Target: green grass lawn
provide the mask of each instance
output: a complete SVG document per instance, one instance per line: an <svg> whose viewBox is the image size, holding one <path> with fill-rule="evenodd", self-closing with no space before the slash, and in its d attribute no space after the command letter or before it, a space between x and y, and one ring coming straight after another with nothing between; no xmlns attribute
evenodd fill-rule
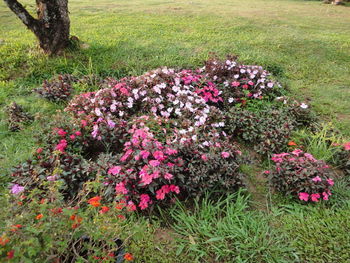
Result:
<svg viewBox="0 0 350 263"><path fill-rule="evenodd" d="M37 97L30 91L44 80L60 73L89 74L119 77L127 75L137 75L160 66L197 68L213 52L223 57L227 54L236 54L243 63L264 65L286 86L297 99L308 101L324 119L333 121L345 136L350 137L350 6L323 5L320 1L290 0L141 0L70 0L71 33L87 44L88 48L68 52L62 57L46 58L37 48L34 35L28 31L1 0L0 7L0 173L28 157L35 148L35 138L40 132L40 119L36 121L21 132L13 133L8 131L4 114L1 109L12 101L18 102L34 115L47 117L65 106L51 103ZM185 209L170 213L174 218L173 231L183 235L177 246L174 240L166 240L166 250L157 233L163 223L157 221L155 229L146 231L151 234L143 235L141 228L134 250L150 262L177 262L176 253L186 253L190 262L224 262L207 260L215 253L222 259L236 257L236 262L350 262L348 233L350 229L349 214L350 192L347 197L335 195L334 199L345 203L335 209L318 205L308 207L299 205L281 205L286 201L273 201L272 210L267 213L254 210L242 212L239 207L250 207L249 201L241 199L239 204L229 206L226 215L218 213L218 205L203 203L199 209L202 213L193 214ZM29 10L35 12L35 1L23 0ZM242 251L232 251L232 244L235 240ZM349 190L345 186L337 188L348 194ZM165 260L163 255L165 249L171 256ZM255 240L253 244L244 244L245 239ZM217 218L209 216L205 211L213 212ZM226 227L242 226L232 231ZM234 220L230 219L235 213L239 214ZM255 251L247 254L243 249ZM219 228L214 227L220 221Z"/></svg>

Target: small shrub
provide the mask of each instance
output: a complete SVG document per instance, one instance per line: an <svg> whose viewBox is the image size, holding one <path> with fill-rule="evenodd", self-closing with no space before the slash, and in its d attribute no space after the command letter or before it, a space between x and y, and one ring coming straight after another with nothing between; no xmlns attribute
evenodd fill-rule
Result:
<svg viewBox="0 0 350 263"><path fill-rule="evenodd" d="M325 162L317 160L310 154L297 149L290 153L286 153L276 154L271 158L275 164L276 168L269 172L270 181L274 189L286 195L294 197L306 202L310 201L313 202L317 202L320 200L328 200L331 194L330 189L334 183L330 176L331 174L328 166Z"/></svg>
<svg viewBox="0 0 350 263"><path fill-rule="evenodd" d="M77 81L77 79L71 75L67 74L63 75L60 75L57 77L49 81L45 80L40 88L34 89L33 91L37 93L42 97L55 102L62 101L66 101L70 97L72 90L72 83Z"/></svg>
<svg viewBox="0 0 350 263"><path fill-rule="evenodd" d="M22 107L14 102L5 108L5 112L7 113L8 117L7 121L8 123L9 130L15 132L13 131L18 131L22 129L25 125L31 123L34 119L30 114L26 113Z"/></svg>
<svg viewBox="0 0 350 263"><path fill-rule="evenodd" d="M231 108L227 115L226 119L227 123L226 128L230 134L239 135L243 140L254 144L254 149L261 154L270 154L279 152L285 150L294 127L292 119L287 116L283 110L271 108L259 111L260 112L252 112L248 110L237 108Z"/></svg>

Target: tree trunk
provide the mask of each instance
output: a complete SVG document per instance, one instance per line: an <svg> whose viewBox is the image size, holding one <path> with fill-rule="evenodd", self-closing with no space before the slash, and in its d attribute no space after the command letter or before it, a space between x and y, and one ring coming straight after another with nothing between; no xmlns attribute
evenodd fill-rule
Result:
<svg viewBox="0 0 350 263"><path fill-rule="evenodd" d="M70 24L68 8L68 0L36 0L38 18L34 19L22 5L16 0L4 0L8 6L35 35L39 41L40 47L48 54L56 54L65 48L69 44Z"/></svg>

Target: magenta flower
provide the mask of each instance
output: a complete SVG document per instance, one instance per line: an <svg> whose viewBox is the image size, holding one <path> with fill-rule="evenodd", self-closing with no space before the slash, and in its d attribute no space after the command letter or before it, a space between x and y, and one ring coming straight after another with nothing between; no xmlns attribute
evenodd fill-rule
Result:
<svg viewBox="0 0 350 263"><path fill-rule="evenodd" d="M322 193L323 197L323 200L329 200L329 195L325 192Z"/></svg>
<svg viewBox="0 0 350 263"><path fill-rule="evenodd" d="M68 133L62 129L59 129L57 132L58 135L62 137L63 137Z"/></svg>
<svg viewBox="0 0 350 263"><path fill-rule="evenodd" d="M320 198L320 194L316 193L317 194L311 194L311 200L314 202L318 202L319 200L318 199Z"/></svg>
<svg viewBox="0 0 350 263"><path fill-rule="evenodd" d="M120 173L121 169L122 169L121 166L114 166L112 167L108 170L108 174L116 175Z"/></svg>
<svg viewBox="0 0 350 263"><path fill-rule="evenodd" d="M311 180L314 182L320 182L323 180L318 176L315 177Z"/></svg>
<svg viewBox="0 0 350 263"><path fill-rule="evenodd" d="M348 142L344 144L344 148L346 151L350 151L350 142Z"/></svg>
<svg viewBox="0 0 350 263"><path fill-rule="evenodd" d="M208 159L206 155L204 153L202 156L201 154L201 158L203 161L207 161Z"/></svg>
<svg viewBox="0 0 350 263"><path fill-rule="evenodd" d="M334 184L334 181L330 178L328 179L327 180L328 184L331 186L335 185Z"/></svg>
<svg viewBox="0 0 350 263"><path fill-rule="evenodd" d="M115 188L117 194L127 194L128 192L129 191L125 188L125 184L122 182L121 182L117 184Z"/></svg>
<svg viewBox="0 0 350 263"><path fill-rule="evenodd" d="M160 165L160 162L157 160L153 160L149 161L149 164L154 167L156 167Z"/></svg>
<svg viewBox="0 0 350 263"><path fill-rule="evenodd" d="M223 158L227 158L231 155L227 152L222 152L221 155Z"/></svg>
<svg viewBox="0 0 350 263"><path fill-rule="evenodd" d="M13 186L11 188L11 193L16 195L22 193L24 191L24 187L17 184L13 184Z"/></svg>
<svg viewBox="0 0 350 263"><path fill-rule="evenodd" d="M299 195L299 199L307 202L309 198L309 194L304 192L300 192Z"/></svg>
<svg viewBox="0 0 350 263"><path fill-rule="evenodd" d="M161 151L155 151L153 154L154 158L160 161L162 161L166 159L166 157L165 157L163 152Z"/></svg>
<svg viewBox="0 0 350 263"><path fill-rule="evenodd" d="M164 176L165 179L170 180L173 178L173 175L169 173L165 173Z"/></svg>

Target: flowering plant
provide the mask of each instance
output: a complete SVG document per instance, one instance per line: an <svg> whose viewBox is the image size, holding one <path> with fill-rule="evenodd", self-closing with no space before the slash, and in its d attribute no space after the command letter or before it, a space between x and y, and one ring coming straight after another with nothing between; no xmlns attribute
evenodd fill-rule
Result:
<svg viewBox="0 0 350 263"><path fill-rule="evenodd" d="M118 80L110 79L103 82L100 90L77 95L70 101L61 117L46 134L46 147L42 153L38 153L27 168L21 167L14 174L13 184L26 189L31 189L40 180L62 180L65 186L61 189L67 198L74 198L86 182L96 179L100 180L104 198L111 201L116 199L121 200L134 208L145 209L152 204L168 202L175 196L199 195L205 191L216 188L232 190L243 185L238 168L241 161L239 149L229 136L224 132L226 117L222 109L245 100L254 100L277 93L279 85L270 79L268 72L257 66L245 66L237 62L231 57L223 62L215 58L207 62L204 68L193 70L176 70L163 67L136 77L129 77ZM22 177L28 176L35 180Z"/></svg>
<svg viewBox="0 0 350 263"><path fill-rule="evenodd" d="M331 194L330 188L333 186L334 182L330 177L330 171L328 166L323 161L317 160L310 154L297 149L290 153L282 153L273 155L272 160L275 164L275 169L268 172L272 186L278 191L286 195L290 195L306 202L310 201L313 202L318 202L321 200L328 200Z"/></svg>

